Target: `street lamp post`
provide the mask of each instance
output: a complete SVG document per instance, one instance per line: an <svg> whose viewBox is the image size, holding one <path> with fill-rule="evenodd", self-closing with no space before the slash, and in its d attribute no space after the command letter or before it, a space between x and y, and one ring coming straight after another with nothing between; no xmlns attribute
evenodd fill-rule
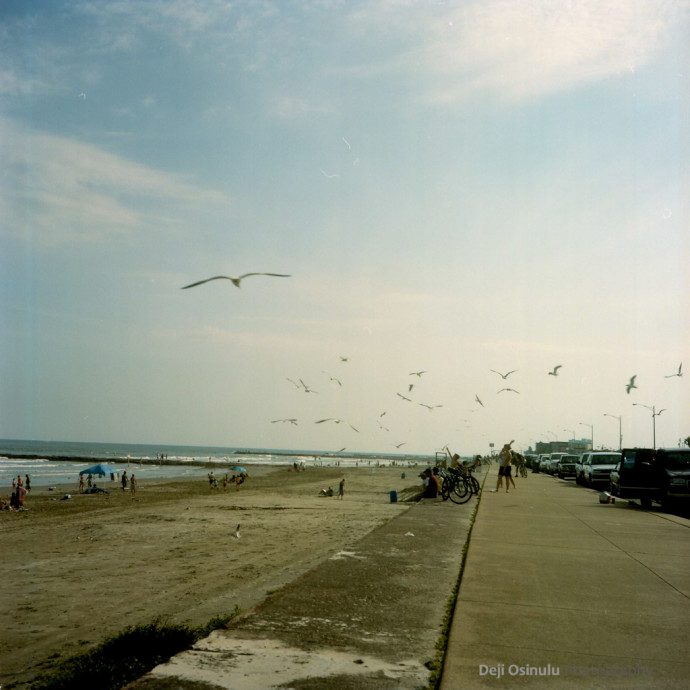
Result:
<svg viewBox="0 0 690 690"><path fill-rule="evenodd" d="M585 426L586 426L590 428L591 436L590 434L592 452L593 450L594 452L593 432L593 424L589 424L581 422L578 423Z"/></svg>
<svg viewBox="0 0 690 690"><path fill-rule="evenodd" d="M622 450L622 415L615 415L607 413L604 413L604 416L608 416L617 419L619 422L619 451Z"/></svg>
<svg viewBox="0 0 690 690"><path fill-rule="evenodd" d="M657 449L656 448L655 421L657 416L659 416L667 408L663 408L657 412L655 405L650 406L638 403L633 403L633 406L641 406L651 411L652 415L653 433L653 450Z"/></svg>

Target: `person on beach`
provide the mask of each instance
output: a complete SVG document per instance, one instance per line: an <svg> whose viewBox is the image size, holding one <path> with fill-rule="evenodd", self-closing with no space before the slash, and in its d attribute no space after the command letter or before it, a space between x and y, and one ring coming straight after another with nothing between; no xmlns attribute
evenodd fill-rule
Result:
<svg viewBox="0 0 690 690"><path fill-rule="evenodd" d="M223 491L227 491L228 481L228 475L227 473L223 476L222 483Z"/></svg>
<svg viewBox="0 0 690 690"><path fill-rule="evenodd" d="M344 477L340 480L339 484L338 493L338 498L342 500L344 496L344 494L345 478Z"/></svg>
<svg viewBox="0 0 690 690"><path fill-rule="evenodd" d="M123 493L126 489L128 482L127 472L126 469L123 473L121 480L121 485ZM88 486L91 486L90 482ZM90 474L89 477L90 479Z"/></svg>
<svg viewBox="0 0 690 690"><path fill-rule="evenodd" d="M26 495L27 492L25 487L22 485L18 485L16 490L17 496L18 509L23 509Z"/></svg>
<svg viewBox="0 0 690 690"><path fill-rule="evenodd" d="M25 480L25 487L27 491L27 492L31 490L30 476L27 474L26 473Z"/></svg>
<svg viewBox="0 0 690 690"><path fill-rule="evenodd" d="M17 485L18 487L22 487L23 485L23 481L21 475L18 475L17 478Z"/></svg>
<svg viewBox="0 0 690 690"><path fill-rule="evenodd" d="M87 485L90 489L93 485L94 487L94 483L92 479L92 475L89 473L87 477Z"/></svg>
<svg viewBox="0 0 690 690"><path fill-rule="evenodd" d="M79 478L79 492L82 493L83 493L85 488L85 484L83 475L80 475Z"/></svg>
<svg viewBox="0 0 690 690"><path fill-rule="evenodd" d="M513 441L505 444L499 454L499 469L496 489L496 493L502 486L502 480L505 476L506 486L506 493L510 492L509 489L511 482L514 489L516 488L512 475L512 455L511 446Z"/></svg>
<svg viewBox="0 0 690 690"><path fill-rule="evenodd" d="M130 491L133 497L136 492L136 485L137 487L135 476L133 472L130 477L129 484L130 482Z"/></svg>
<svg viewBox="0 0 690 690"><path fill-rule="evenodd" d="M424 490L422 494L422 498L437 498L438 495L439 485L437 478L434 474L431 469L427 468L423 473Z"/></svg>

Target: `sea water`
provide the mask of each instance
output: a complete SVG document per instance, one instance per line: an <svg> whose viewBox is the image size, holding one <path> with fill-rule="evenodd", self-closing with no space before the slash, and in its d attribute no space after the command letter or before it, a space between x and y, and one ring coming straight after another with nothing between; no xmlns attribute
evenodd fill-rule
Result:
<svg viewBox="0 0 690 690"><path fill-rule="evenodd" d="M325 451L235 448L231 447L96 443L0 439L0 489L11 486L12 478L30 474L32 485L45 486L61 484L78 484L80 471L99 462L108 463L116 472L133 471L140 480L164 478L193 477L206 476L209 464L218 472L233 471L233 467L249 465L285 466L297 463L314 466L364 467L398 465L405 467L429 463L429 456L364 453L339 454ZM38 456L32 459L11 457L16 455Z"/></svg>

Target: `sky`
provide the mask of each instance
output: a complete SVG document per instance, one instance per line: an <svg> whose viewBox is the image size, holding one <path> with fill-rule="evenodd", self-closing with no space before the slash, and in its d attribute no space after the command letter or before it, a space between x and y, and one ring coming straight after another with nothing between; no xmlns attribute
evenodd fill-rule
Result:
<svg viewBox="0 0 690 690"><path fill-rule="evenodd" d="M1 1L0 19L0 438L300 449L432 453L446 445L462 454L483 453L512 439L523 450L539 441L594 437L594 446L617 447L620 416L624 446L650 446L655 422L657 445L675 445L690 434L690 43L690 4L684 0L547 0L231 2L224 0ZM291 277L248 276L238 288L224 279L180 290L205 277L277 272Z"/></svg>

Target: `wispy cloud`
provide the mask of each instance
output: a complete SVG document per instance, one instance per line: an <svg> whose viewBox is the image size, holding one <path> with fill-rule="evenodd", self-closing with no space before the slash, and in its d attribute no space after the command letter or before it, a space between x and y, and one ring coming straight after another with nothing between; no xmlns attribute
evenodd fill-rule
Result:
<svg viewBox="0 0 690 690"><path fill-rule="evenodd" d="M60 137L28 130L8 120L0 120L0 153L4 169L0 191L0 208L6 209L0 227L4 234L21 235L29 227L33 240L45 244L57 244L69 241L98 241L109 235L144 231L163 222L170 224L172 218L202 205L228 209L231 200L225 194L193 184L181 178L104 151L95 146Z"/></svg>
<svg viewBox="0 0 690 690"><path fill-rule="evenodd" d="M465 101L482 94L503 100L522 100L562 91L641 68L652 59L669 30L680 18L687 2L649 2L645 0L584 0L557 3L541 0L518 2L511 0L481 0L458 8L439 6L430 11L428 5L387 2L353 12L350 17L350 26L361 32L386 26L386 36L395 31L402 37L405 49L395 57L388 53L384 65L387 70L407 70L424 84L419 91L421 99L433 104ZM370 67L375 75L382 65L375 64Z"/></svg>

